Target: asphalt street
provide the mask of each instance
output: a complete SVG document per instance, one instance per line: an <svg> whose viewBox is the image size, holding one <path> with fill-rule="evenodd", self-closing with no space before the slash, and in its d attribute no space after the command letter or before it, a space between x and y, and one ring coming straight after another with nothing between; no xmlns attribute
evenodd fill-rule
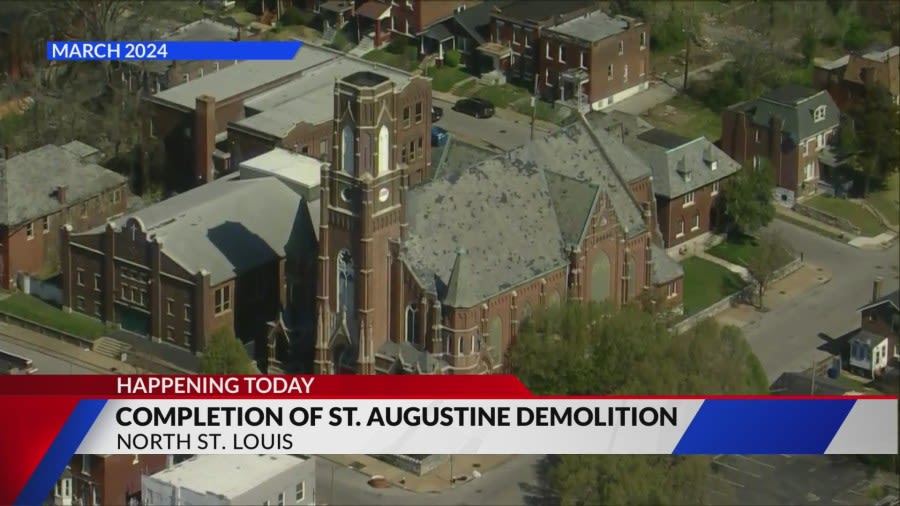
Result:
<svg viewBox="0 0 900 506"><path fill-rule="evenodd" d="M464 140L478 144L485 144L500 150L509 150L529 142L531 134L530 126L528 122L519 123L512 120L496 116L484 119L478 119L452 110L453 103L434 98L433 105L443 108L444 116L435 125L443 128L455 136ZM545 135L547 131L535 130L535 136Z"/></svg>
<svg viewBox="0 0 900 506"><path fill-rule="evenodd" d="M32 349L21 346L12 341L4 335L0 334L0 350L24 357L32 360L34 366L38 369L37 374L95 374L95 371L73 364L67 360L62 358L58 358Z"/></svg>
<svg viewBox="0 0 900 506"><path fill-rule="evenodd" d="M771 382L783 372L803 370L811 366L814 359L823 355L818 349L827 343L820 333L835 339L859 327L860 319L857 309L871 300L873 280L880 275L884 278L882 293L886 294L900 287L900 273L898 267L900 251L896 243L888 250L872 251L862 250L827 238L803 228L776 219L769 228L778 232L798 252L803 252L806 262L831 270L832 280L815 288L782 307L760 316L743 329L746 336L766 371Z"/></svg>

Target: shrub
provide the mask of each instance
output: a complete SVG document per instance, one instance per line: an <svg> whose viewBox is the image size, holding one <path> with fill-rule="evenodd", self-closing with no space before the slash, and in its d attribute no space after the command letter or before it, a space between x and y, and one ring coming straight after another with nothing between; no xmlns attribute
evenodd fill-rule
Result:
<svg viewBox="0 0 900 506"><path fill-rule="evenodd" d="M452 50L444 53L444 63L449 67L454 68L459 66L461 59L461 53L457 50Z"/></svg>
<svg viewBox="0 0 900 506"><path fill-rule="evenodd" d="M409 45L409 41L406 37L395 35L392 39L388 46L386 50L392 54L401 55L405 54Z"/></svg>
<svg viewBox="0 0 900 506"><path fill-rule="evenodd" d="M313 15L296 8L298 7L291 6L283 12L279 21L283 26L308 25L313 21Z"/></svg>
<svg viewBox="0 0 900 506"><path fill-rule="evenodd" d="M328 44L328 47L338 50L344 50L349 43L348 37L344 33L343 31L337 31L332 42Z"/></svg>
<svg viewBox="0 0 900 506"><path fill-rule="evenodd" d="M843 44L845 49L850 50L859 50L863 49L871 43L871 33L865 23L861 18L855 17L850 20L844 36Z"/></svg>
<svg viewBox="0 0 900 506"><path fill-rule="evenodd" d="M688 20L685 17L678 9L672 9L667 16L653 31L650 42L652 49L661 50L665 50L674 47L684 45L687 35L684 29Z"/></svg>

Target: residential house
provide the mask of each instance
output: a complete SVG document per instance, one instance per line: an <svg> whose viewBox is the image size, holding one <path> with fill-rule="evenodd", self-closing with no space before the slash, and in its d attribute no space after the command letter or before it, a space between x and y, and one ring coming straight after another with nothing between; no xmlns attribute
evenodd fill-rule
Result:
<svg viewBox="0 0 900 506"><path fill-rule="evenodd" d="M240 338L255 342L267 334L270 321L280 319L283 309L293 302L287 296L302 291L302 276L291 269L303 263L292 259L303 258L315 243L306 200L279 177L243 178L238 173L178 195L88 231L77 233L67 230L63 235L63 299L67 308L117 325L136 334L182 347L196 353L204 351L207 338L216 328L230 326Z"/></svg>
<svg viewBox="0 0 900 506"><path fill-rule="evenodd" d="M431 90L429 78L417 77L327 48L306 44L293 60L244 62L166 90L145 99L150 106L145 122L146 135L161 140L165 147L168 187L178 190L191 188L237 169L242 161L266 152L274 147L282 147L329 161L335 148L331 143L333 110L330 87L334 80L349 73L365 70L376 70L389 76L396 85L391 101L393 115L401 129L397 139L403 142L412 178L427 178L430 162L430 126Z"/></svg>
<svg viewBox="0 0 900 506"><path fill-rule="evenodd" d="M420 55L439 54L455 48L455 39L443 24L456 13L479 3L479 0L370 0L359 6L354 13L363 32L373 39L376 48L398 36L411 37L419 48Z"/></svg>
<svg viewBox="0 0 900 506"><path fill-rule="evenodd" d="M894 46L887 49L862 52L854 52L832 61L816 63L814 71L814 84L817 89L827 90L840 109L845 112L849 111L857 101L865 96L867 83L881 86L890 93L894 104L900 104L900 46Z"/></svg>
<svg viewBox="0 0 900 506"><path fill-rule="evenodd" d="M544 30L599 9L599 2L584 0L563 0L551 2L537 2L526 0L518 0L495 8L490 29L490 45L485 49L485 53L494 56L497 70L508 71L510 79L523 81L531 85L536 74L543 69L540 64L543 45ZM501 51L502 47L510 48L508 52Z"/></svg>
<svg viewBox="0 0 900 506"><path fill-rule="evenodd" d="M335 163L322 173L318 265L317 330L314 368L317 373L413 373L436 374L491 373L503 371L505 351L516 338L520 322L540 307L571 301L608 301L616 305L639 303L654 287L654 264L672 259L654 257L652 199L649 167L604 130L594 130L582 115L576 123L513 150L468 164L443 167L429 181L415 186L406 185L407 165L400 161L389 118L377 111L386 107L373 98L393 87L388 77L350 75L336 83ZM453 152L441 156L453 160Z"/></svg>
<svg viewBox="0 0 900 506"><path fill-rule="evenodd" d="M574 104L581 110L600 110L646 89L649 85L650 68L649 25L638 19L622 16L613 17L597 10L552 26L543 30L540 45L537 86L540 93L546 98Z"/></svg>
<svg viewBox="0 0 900 506"><path fill-rule="evenodd" d="M883 278L878 277L873 283L872 301L859 309L861 316L861 327L850 337L850 358L849 363L851 370L866 377L873 378L881 375L884 370L889 367L895 368L900 367L900 311L900 291L896 290L886 295L882 295Z"/></svg>
<svg viewBox="0 0 900 506"><path fill-rule="evenodd" d="M168 468L142 478L142 504L149 506L177 506L185 504L212 504L225 506L257 504L266 505L315 505L315 460L291 455L261 455L198 455Z"/></svg>
<svg viewBox="0 0 900 506"><path fill-rule="evenodd" d="M509 4L512 0L506 1L485 1L456 13L445 25L455 37L455 48L460 53L462 61L466 66L468 71L476 75L484 71L490 71L498 67L499 63L494 65L493 59L485 51L486 44L491 40L491 24L495 10ZM509 48L493 43L501 53L508 54Z"/></svg>
<svg viewBox="0 0 900 506"><path fill-rule="evenodd" d="M156 61L132 61L122 62L117 72L124 86L131 91L140 91L144 94L153 94L207 75L239 62L232 60L186 60ZM173 42L196 41L234 41L241 40L242 36L240 27L209 19L199 19L153 38L162 41Z"/></svg>
<svg viewBox="0 0 900 506"><path fill-rule="evenodd" d="M105 455L75 454L61 477L55 484L47 503L57 506L98 506L108 504L142 504L141 483L142 475L156 473L166 468L171 457L167 455Z"/></svg>
<svg viewBox="0 0 900 506"><path fill-rule="evenodd" d="M722 114L721 146L723 151L740 163L751 162L753 167L759 167L763 159L768 160L773 168L780 202L792 206L795 199L816 192L820 173L820 155L834 138L840 123L840 112L828 92L797 85L787 85L768 92L757 98L730 106Z"/></svg>
<svg viewBox="0 0 900 506"><path fill-rule="evenodd" d="M126 210L127 178L96 164L100 151L77 141L62 146L48 145L0 160L0 286L7 289L14 285L16 273L34 274L55 272L59 266L60 248L60 228L67 224L77 231L82 231L106 222L110 218L120 215Z"/></svg>

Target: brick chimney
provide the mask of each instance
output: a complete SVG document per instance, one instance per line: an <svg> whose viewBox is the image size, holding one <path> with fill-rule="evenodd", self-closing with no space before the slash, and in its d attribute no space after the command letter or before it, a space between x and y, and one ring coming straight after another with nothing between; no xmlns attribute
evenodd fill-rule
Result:
<svg viewBox="0 0 900 506"><path fill-rule="evenodd" d="M196 98L194 133L195 157L195 179L198 186L213 181L213 167L212 155L215 148L215 139L217 131L216 120L216 103L214 97L203 95Z"/></svg>
<svg viewBox="0 0 900 506"><path fill-rule="evenodd" d="M60 205L66 205L66 192L67 186L63 185L59 185L61 186L57 186L56 192L56 196L58 201Z"/></svg>
<svg viewBox="0 0 900 506"><path fill-rule="evenodd" d="M876 277L873 283L872 296L872 301L873 303L878 300L881 296L881 289L883 281L883 277L878 276L880 277Z"/></svg>

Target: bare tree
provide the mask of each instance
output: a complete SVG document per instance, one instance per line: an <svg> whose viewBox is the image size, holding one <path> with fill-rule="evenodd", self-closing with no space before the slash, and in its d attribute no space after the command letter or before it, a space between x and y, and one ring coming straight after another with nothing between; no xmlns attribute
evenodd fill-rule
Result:
<svg viewBox="0 0 900 506"><path fill-rule="evenodd" d="M766 232L757 237L757 252L746 262L746 267L750 276L754 283L757 297L758 309L764 309L764 297L770 286L773 277L777 271L789 263L793 256L789 247L780 235L775 232Z"/></svg>

